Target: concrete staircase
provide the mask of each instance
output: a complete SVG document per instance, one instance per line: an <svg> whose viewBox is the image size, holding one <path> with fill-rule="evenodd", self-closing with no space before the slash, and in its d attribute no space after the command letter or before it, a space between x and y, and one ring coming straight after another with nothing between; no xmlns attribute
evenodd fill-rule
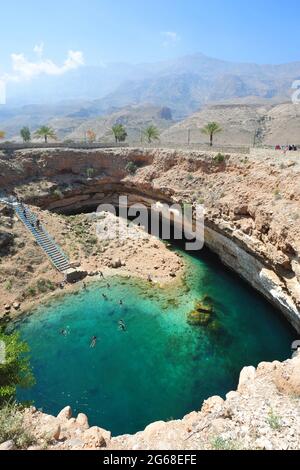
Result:
<svg viewBox="0 0 300 470"><path fill-rule="evenodd" d="M13 208L16 214L20 220L31 233L40 247L48 257L56 269L62 273L71 269L69 261L67 257L48 233L42 224L37 225L37 217L32 213L28 207L20 203L11 197L0 197L0 201Z"/></svg>

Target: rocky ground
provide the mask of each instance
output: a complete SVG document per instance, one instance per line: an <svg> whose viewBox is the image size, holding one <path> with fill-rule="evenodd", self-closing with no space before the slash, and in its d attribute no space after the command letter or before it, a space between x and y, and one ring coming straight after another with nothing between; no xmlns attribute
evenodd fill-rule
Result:
<svg viewBox="0 0 300 470"><path fill-rule="evenodd" d="M261 363L257 368L247 367L242 370L237 391L232 391L227 394L225 400L217 396L209 398L204 402L200 411L195 411L178 421L158 422L149 425L145 430L133 435L112 437L110 432L97 427L89 427L88 418L83 413L73 418L71 408L67 407L55 417L44 414L34 408L28 408L23 415L23 426L31 437L32 443L29 447L30 450L81 450L184 450L296 450L300 449L300 354L285 362ZM0 450L10 450L16 447L12 440L0 444Z"/></svg>

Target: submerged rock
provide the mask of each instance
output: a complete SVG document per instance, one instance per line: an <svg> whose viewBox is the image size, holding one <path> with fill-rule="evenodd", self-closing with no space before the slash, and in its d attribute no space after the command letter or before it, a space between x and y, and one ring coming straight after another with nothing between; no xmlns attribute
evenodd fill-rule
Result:
<svg viewBox="0 0 300 470"><path fill-rule="evenodd" d="M212 305L208 305L208 303L203 300L197 302L194 310L188 314L187 318L187 322L191 325L196 326L205 326L209 325L212 321L212 317L214 312L213 309Z"/></svg>
<svg viewBox="0 0 300 470"><path fill-rule="evenodd" d="M188 320L187 320L190 325L197 326L204 326L208 325L211 319L211 318L210 314L196 311L193 311L188 314Z"/></svg>

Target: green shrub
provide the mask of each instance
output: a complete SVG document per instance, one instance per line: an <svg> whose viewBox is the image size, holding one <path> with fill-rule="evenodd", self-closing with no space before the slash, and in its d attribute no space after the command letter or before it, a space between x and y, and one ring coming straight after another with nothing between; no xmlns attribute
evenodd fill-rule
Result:
<svg viewBox="0 0 300 470"><path fill-rule="evenodd" d="M129 162L126 166L126 170L129 174L134 175L137 171L138 167L137 166L134 162Z"/></svg>
<svg viewBox="0 0 300 470"><path fill-rule="evenodd" d="M31 445L35 443L35 439L25 428L23 422L23 418L22 411L20 407L14 403L8 403L3 406L0 410L0 443L5 442L11 440L15 443L16 447L20 449L25 449Z"/></svg>
<svg viewBox="0 0 300 470"><path fill-rule="evenodd" d="M95 172L94 168L87 168L86 173L88 178L92 178L93 177Z"/></svg>
<svg viewBox="0 0 300 470"><path fill-rule="evenodd" d="M224 162L225 162L225 155L224 155L220 153L217 154L217 155L213 157L213 161L218 164L220 164Z"/></svg>
<svg viewBox="0 0 300 470"><path fill-rule="evenodd" d="M57 188L57 190L56 188L53 192L53 195L59 198L60 199L64 198L63 197L63 194L61 190Z"/></svg>
<svg viewBox="0 0 300 470"><path fill-rule="evenodd" d="M218 450L226 450L224 451L233 450L239 450L240 447L238 443L237 442L230 439L225 439L220 436L218 436L213 439L211 444L213 449Z"/></svg>
<svg viewBox="0 0 300 470"><path fill-rule="evenodd" d="M34 378L31 369L28 356L29 348L27 344L21 340L18 332L14 332L10 334L6 334L3 329L0 332L0 340L5 346L5 358L4 363L0 363L0 407L2 406L11 400L15 399L16 391L17 387L28 388L34 384Z"/></svg>
<svg viewBox="0 0 300 470"><path fill-rule="evenodd" d="M274 196L275 200L280 200L282 198L279 188L276 188L274 192Z"/></svg>
<svg viewBox="0 0 300 470"><path fill-rule="evenodd" d="M37 288L40 293L46 293L50 291L54 291L55 289L55 285L48 279L39 279L37 283Z"/></svg>
<svg viewBox="0 0 300 470"><path fill-rule="evenodd" d="M272 409L271 409L268 415L268 417L267 421L272 430L278 430L282 427L281 422L280 416L276 415Z"/></svg>
<svg viewBox="0 0 300 470"><path fill-rule="evenodd" d="M91 237L87 239L87 243L91 245L96 245L98 242L98 238L96 237Z"/></svg>
<svg viewBox="0 0 300 470"><path fill-rule="evenodd" d="M13 286L12 280L8 280L8 282L7 280L5 284L5 288L7 291L11 291Z"/></svg>
<svg viewBox="0 0 300 470"><path fill-rule="evenodd" d="M37 294L37 292L35 288L31 286L26 289L24 293L25 297L25 298L30 297L35 297Z"/></svg>

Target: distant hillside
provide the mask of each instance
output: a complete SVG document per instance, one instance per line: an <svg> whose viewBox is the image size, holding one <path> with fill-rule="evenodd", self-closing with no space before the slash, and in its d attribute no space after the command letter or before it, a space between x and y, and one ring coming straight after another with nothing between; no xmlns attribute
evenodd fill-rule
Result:
<svg viewBox="0 0 300 470"><path fill-rule="evenodd" d="M285 103L272 108L265 117L262 128L262 142L268 145L285 144L300 144L300 104L296 105L291 103Z"/></svg>
<svg viewBox="0 0 300 470"><path fill-rule="evenodd" d="M49 122L61 135L63 132L65 139L70 139L81 140L85 138L87 130L94 130L98 140L110 142L113 141L112 127L116 124L124 124L128 135L127 142L139 142L141 139L141 131L150 125L155 125L162 131L173 125L175 121L172 120L172 116L169 116L170 110L169 113L163 113L163 108L150 105L146 106L128 106L105 116L86 120L69 133L66 133L66 128L61 126L70 126L74 125L74 120L53 120Z"/></svg>
<svg viewBox="0 0 300 470"><path fill-rule="evenodd" d="M216 144L223 145L242 145L251 146L255 143L265 145L270 145L274 146L278 144L283 145L291 143L300 144L300 105L295 105L291 103L286 103L273 106L269 105L221 104L208 107L171 127L162 134L162 142L182 144L187 143L189 137L191 143L207 143L208 139L200 130L206 124L211 121L216 121L222 126L223 132L216 135L214 140Z"/></svg>

